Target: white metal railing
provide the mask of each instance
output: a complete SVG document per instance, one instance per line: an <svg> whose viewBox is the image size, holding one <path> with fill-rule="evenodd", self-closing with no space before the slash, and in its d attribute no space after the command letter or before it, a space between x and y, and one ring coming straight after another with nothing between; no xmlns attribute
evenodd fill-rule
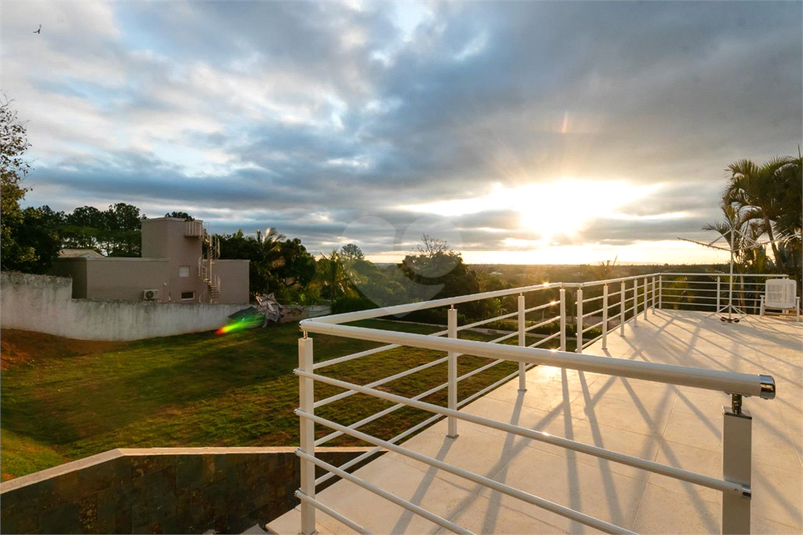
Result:
<svg viewBox="0 0 803 535"><path fill-rule="evenodd" d="M772 377L581 354L583 349L599 340L604 351L609 333L618 329L623 336L625 323L630 322L636 327L640 315L646 320L649 312L669 306L721 312L724 295L732 295L727 273L657 273L601 281L545 284L329 316L301 321L303 336L299 341L299 375L300 407L296 412L300 419L301 486L296 495L301 502L301 534L310 535L315 531L315 510L328 514L361 534L369 531L315 498L315 487L335 476L344 478L450 531L469 533L458 525L348 472L349 469L385 448L607 533L631 533L623 528L400 446L405 438L439 420L447 417L447 436L457 439L459 420L470 422L710 488L723 492L722 533L745 533L750 531L750 508L751 418L741 411L742 396L775 397L775 384ZM732 396L732 409L724 414L723 430L723 478L711 477L459 411L461 407L518 376L520 391L526 391L526 371L538 364L555 367L724 392ZM362 385L319 374L322 368L386 352L401 347L412 347L447 353L447 355ZM447 306L447 329L427 335L352 326L344 323ZM315 410L357 394L361 394L392 402L391 406L347 426L316 415ZM432 413L428 418L385 441L359 430L363 427L406 406ZM319 362L313 359L313 341L308 332L382 343L379 347ZM447 369L447 381L411 397L398 396L377 387L444 364ZM372 444L374 448L338 467L315 458L315 447L345 435ZM458 326L457 305L473 301L516 296L516 311ZM517 362L518 370L460 400L458 396L458 384L503 362ZM487 342L457 338L459 332L515 319L515 330ZM748 311L765 280L779 275L736 275L738 286L745 295L739 303ZM493 359L473 370L458 376L458 360L463 354ZM342 389L340 393L314 401L314 382ZM448 390L446 407L422 400L444 389ZM572 318L576 326L574 351L569 351L567 329ZM527 336L550 325L555 330L528 344ZM315 424L330 428L331 432L315 440ZM528 322L526 315L541 311L542 318ZM326 473L315 479L315 467L321 467ZM569 302L567 292L575 290L575 299ZM568 314L572 301L577 312ZM527 297L537 304L527 307ZM504 342L516 338L516 345Z"/></svg>

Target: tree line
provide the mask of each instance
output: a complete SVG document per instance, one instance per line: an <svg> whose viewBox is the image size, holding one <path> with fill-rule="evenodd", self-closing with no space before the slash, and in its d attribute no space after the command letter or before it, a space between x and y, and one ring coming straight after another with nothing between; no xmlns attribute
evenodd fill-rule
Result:
<svg viewBox="0 0 803 535"><path fill-rule="evenodd" d="M724 220L705 226L703 230L714 230L720 233L728 243L731 239L731 229L737 229L733 236L737 273L785 273L797 280L800 288L803 251L801 244L801 227L803 223L803 158L798 150L798 157L778 156L760 165L746 158L735 162L726 167L726 185L720 205ZM753 247L754 242L759 244L766 235L772 255L767 255L766 246Z"/></svg>

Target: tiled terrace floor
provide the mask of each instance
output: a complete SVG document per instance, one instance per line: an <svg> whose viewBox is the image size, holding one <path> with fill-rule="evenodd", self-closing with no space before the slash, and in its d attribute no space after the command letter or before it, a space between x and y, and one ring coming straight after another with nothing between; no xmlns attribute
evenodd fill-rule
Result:
<svg viewBox="0 0 803 535"><path fill-rule="evenodd" d="M641 360L774 375L779 393L774 401L746 398L744 408L753 414L752 530L756 533L801 533L803 529L803 375L803 324L784 319L751 317L730 326L702 313L651 310L646 321L640 316L637 327L627 323L624 337L610 333L607 352L602 351L599 342L584 353ZM529 371L527 392L519 393L516 379L465 407L468 412L721 478L722 406L729 404L729 397L719 393L538 366ZM458 439L445 438L445 420L404 443L407 447L637 532L656 533L719 533L721 494L716 491L460 421ZM355 473L476 533L589 533L595 530L394 453L388 453ZM318 499L375 533L437 533L443 529L344 480L319 493ZM276 533L295 534L300 530L298 509L268 525ZM323 513L316 512L320 533L352 533L349 529Z"/></svg>

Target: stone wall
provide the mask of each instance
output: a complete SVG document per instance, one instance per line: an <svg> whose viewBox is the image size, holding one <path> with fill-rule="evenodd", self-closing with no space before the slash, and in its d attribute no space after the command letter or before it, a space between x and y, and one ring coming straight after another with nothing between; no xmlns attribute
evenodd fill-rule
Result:
<svg viewBox="0 0 803 535"><path fill-rule="evenodd" d="M260 448L175 448L117 449L12 480L0 485L0 530L4 533L191 533L239 533L255 524L262 526L293 508L299 501L292 495L299 486L299 460L293 447ZM318 448L316 454L327 462L340 466L368 449L367 448Z"/></svg>

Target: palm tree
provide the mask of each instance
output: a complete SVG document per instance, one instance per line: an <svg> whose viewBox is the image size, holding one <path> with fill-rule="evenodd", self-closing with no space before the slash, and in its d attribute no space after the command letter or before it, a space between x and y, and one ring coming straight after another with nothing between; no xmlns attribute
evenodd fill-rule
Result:
<svg viewBox="0 0 803 535"><path fill-rule="evenodd" d="M341 256L337 250L333 250L328 257L322 253L322 258L318 261L315 285L326 290L326 294L330 300L334 301L338 296L346 294L349 290L349 279L348 274L345 270Z"/></svg>
<svg viewBox="0 0 803 535"><path fill-rule="evenodd" d="M744 220L751 220L755 219L761 222L760 232L767 234L770 240L776 265L780 265L780 258L775 240L773 221L778 217L780 209L780 200L777 194L779 175L793 160L788 157L777 157L760 166L747 159L740 160L729 165L726 170L731 176L723 199L725 203L735 205L740 211L744 209Z"/></svg>

